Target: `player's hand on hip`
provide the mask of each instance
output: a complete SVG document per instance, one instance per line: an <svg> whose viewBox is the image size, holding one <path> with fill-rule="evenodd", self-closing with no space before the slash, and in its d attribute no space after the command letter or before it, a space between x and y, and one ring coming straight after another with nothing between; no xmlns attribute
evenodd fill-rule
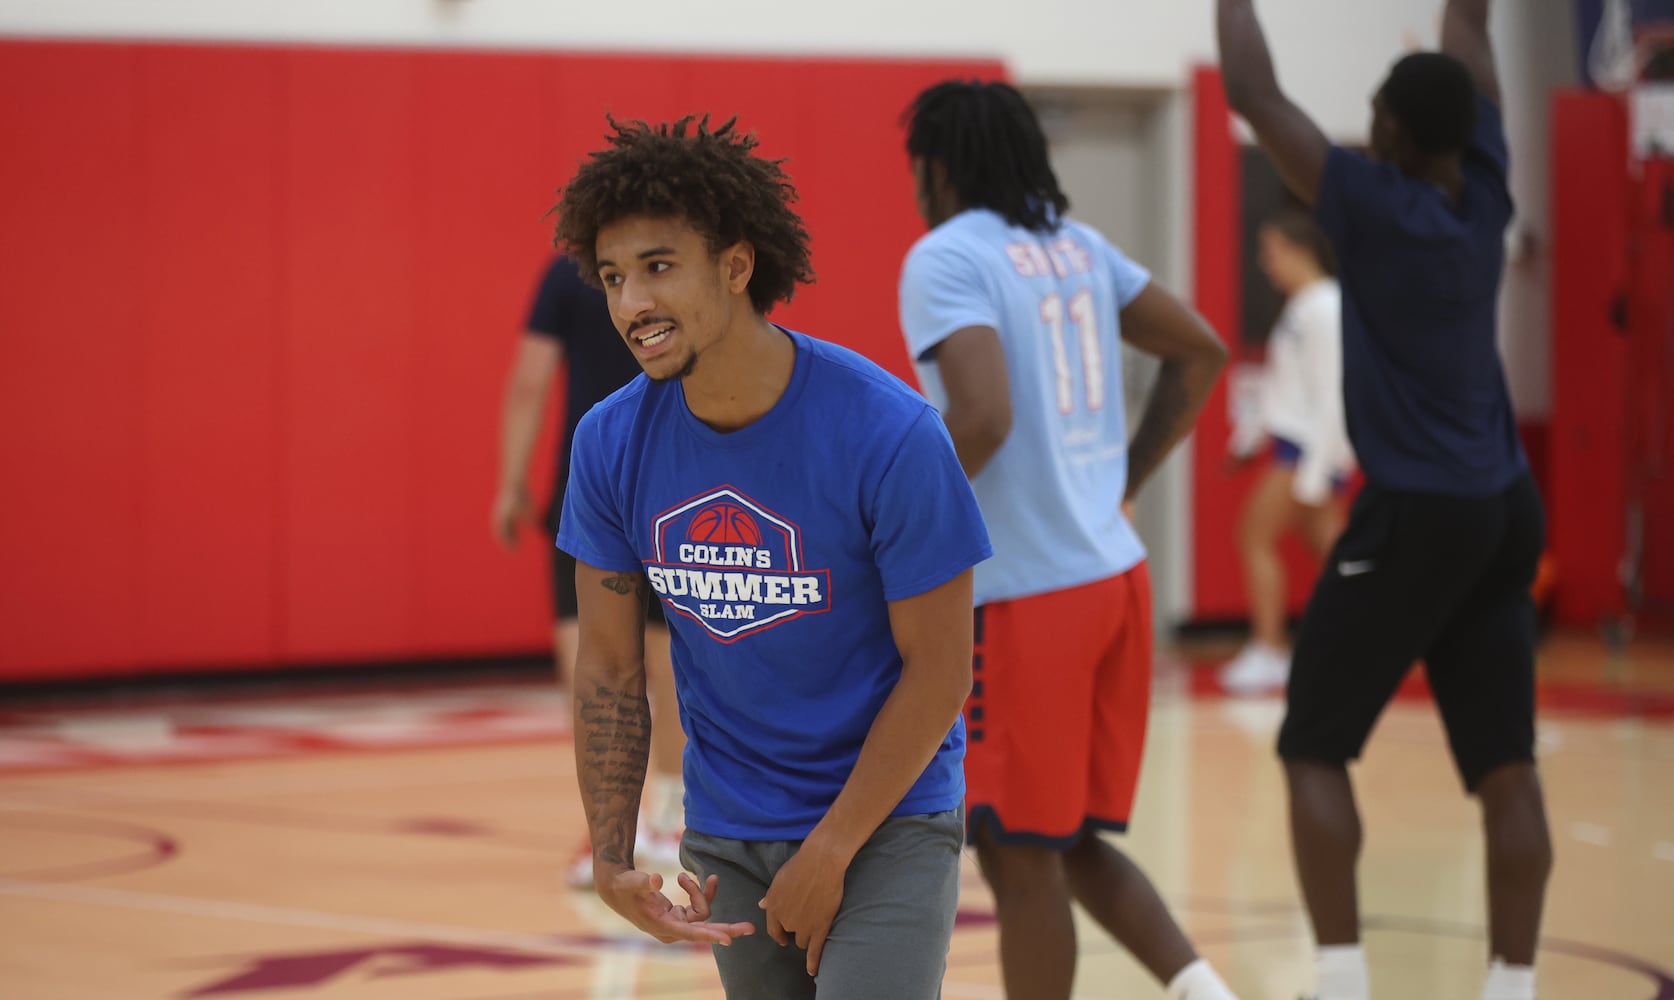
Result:
<svg viewBox="0 0 1674 1000"><path fill-rule="evenodd" d="M518 525L529 520L534 503L526 488L514 488L502 488L497 495L491 514L491 529L495 538L507 549L516 548Z"/></svg>
<svg viewBox="0 0 1674 1000"><path fill-rule="evenodd" d="M780 868L759 905L765 911L767 933L782 947L792 940L807 952L807 970L810 975L817 975L826 938L842 903L847 865L835 857L810 845L810 840Z"/></svg>
<svg viewBox="0 0 1674 1000"><path fill-rule="evenodd" d="M715 923L710 921L712 906L718 886L718 877L711 874L701 887L695 877L683 871L677 879L690 900L689 905L677 905L661 892L663 880L660 874L624 869L599 882L599 894L610 907L645 932L665 943L686 940L729 946L734 938L755 933L755 925L751 923Z"/></svg>

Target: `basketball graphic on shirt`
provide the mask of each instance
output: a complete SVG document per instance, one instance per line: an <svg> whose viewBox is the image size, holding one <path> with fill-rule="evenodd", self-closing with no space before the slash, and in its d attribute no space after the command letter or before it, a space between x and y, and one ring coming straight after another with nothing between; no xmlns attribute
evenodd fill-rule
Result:
<svg viewBox="0 0 1674 1000"><path fill-rule="evenodd" d="M644 563L650 586L672 618L682 617L698 624L714 639L725 644L830 608L831 570L805 565L803 533L797 523L731 486L719 486L675 505L657 515L652 525L655 555Z"/></svg>
<svg viewBox="0 0 1674 1000"><path fill-rule="evenodd" d="M741 506L731 503L719 503L702 510L694 517L688 530L688 538L693 541L720 544L757 546L761 544L762 536L760 529L753 517Z"/></svg>

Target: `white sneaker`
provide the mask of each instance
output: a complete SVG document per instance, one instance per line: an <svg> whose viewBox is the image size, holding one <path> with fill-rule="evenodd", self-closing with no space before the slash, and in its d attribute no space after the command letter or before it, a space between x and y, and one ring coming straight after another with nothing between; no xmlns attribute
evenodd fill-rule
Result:
<svg viewBox="0 0 1674 1000"><path fill-rule="evenodd" d="M676 885L675 880L683 868L679 855L681 834L658 834L641 827L636 835L635 865L639 870L661 874L667 887ZM590 844L585 843L566 877L566 884L573 889L583 890L594 888L592 853Z"/></svg>
<svg viewBox="0 0 1674 1000"><path fill-rule="evenodd" d="M1257 695L1282 691L1288 680L1290 669L1290 655L1288 651L1275 649L1262 643L1251 642L1232 660L1220 670L1219 679L1222 688L1230 693L1240 695Z"/></svg>

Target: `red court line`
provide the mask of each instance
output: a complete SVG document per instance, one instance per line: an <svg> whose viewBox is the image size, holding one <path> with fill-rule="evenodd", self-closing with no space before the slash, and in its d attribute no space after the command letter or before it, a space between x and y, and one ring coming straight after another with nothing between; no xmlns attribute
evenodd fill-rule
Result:
<svg viewBox="0 0 1674 1000"><path fill-rule="evenodd" d="M167 833L156 829L113 821L50 813L7 810L7 828L33 827L58 833L83 834L143 844L142 850L100 860L19 872L0 872L0 878L41 882L73 882L136 872L165 864L180 853L180 844Z"/></svg>

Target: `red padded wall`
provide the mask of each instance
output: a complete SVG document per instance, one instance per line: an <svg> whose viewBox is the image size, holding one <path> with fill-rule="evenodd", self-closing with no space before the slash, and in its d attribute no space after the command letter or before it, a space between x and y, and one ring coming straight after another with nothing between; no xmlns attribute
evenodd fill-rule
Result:
<svg viewBox="0 0 1674 1000"><path fill-rule="evenodd" d="M916 90L947 75L1001 76L995 63L743 59L253 46L88 44L0 41L0 88L28 99L0 102L0 274L0 469L0 680L535 651L548 641L544 546L537 540L509 558L488 539L500 391L535 281L551 251L547 210L581 155L599 144L605 113L659 120L690 112L738 113L799 184L820 282L774 318L859 349L910 378L895 319L895 285L902 254L919 232L897 118Z"/></svg>
<svg viewBox="0 0 1674 1000"><path fill-rule="evenodd" d="M418 200L416 61L415 54L311 50L290 54L288 79L279 114L288 132L283 170L286 199L284 408L285 412L283 560L284 653L293 657L335 659L369 656L409 643L416 629L417 464L423 447L412 419L420 406L414 382L420 216L428 210Z"/></svg>
<svg viewBox="0 0 1674 1000"><path fill-rule="evenodd" d="M142 310L148 251L139 161L141 98L136 85L140 55L132 46L0 45L0 183L0 276L0 476L0 655L9 673L45 669L85 671L130 667L141 645L140 613L144 429L142 380L149 348Z"/></svg>
<svg viewBox="0 0 1674 1000"><path fill-rule="evenodd" d="M1674 624L1674 402L1669 398L1674 387L1674 158L1662 157L1643 162L1634 186L1633 249L1629 274L1631 306L1626 394L1628 415L1626 487L1630 510L1636 511L1639 523L1637 593L1632 610L1638 620L1664 626Z"/></svg>
<svg viewBox="0 0 1674 1000"><path fill-rule="evenodd" d="M1617 569L1623 550L1627 337L1611 323L1613 302L1627 288L1626 251L1631 213L1626 159L1628 118L1619 99L1590 91L1557 94L1552 105L1552 404L1550 437L1549 550L1557 571L1556 611L1561 622L1591 625L1624 609Z"/></svg>
<svg viewBox="0 0 1674 1000"><path fill-rule="evenodd" d="M180 47L138 50L139 152L133 164L142 230L133 248L142 299L131 329L145 356L131 376L141 399L123 421L134 421L142 444L137 452L140 556L135 586L139 616L138 657L186 664L261 661L279 650L277 595L279 496L281 300L280 296L281 142L269 116L281 93L284 69L278 54Z"/></svg>
<svg viewBox="0 0 1674 1000"><path fill-rule="evenodd" d="M1241 161L1219 70L1203 66L1193 73L1193 289L1195 306L1236 356L1241 312ZM1192 617L1201 621L1243 617L1247 608L1235 534L1239 511L1251 477L1230 478L1222 472L1228 434L1227 379L1222 377L1197 424L1192 441L1193 480L1192 531Z"/></svg>
<svg viewBox="0 0 1674 1000"><path fill-rule="evenodd" d="M413 495L413 627L420 646L437 654L465 654L484 649L487 637L524 634L544 621L548 604L538 572L524 586L484 586L484 581L505 580L511 564L499 548L483 543L487 508L497 473L498 398L514 341L540 262L485 271L476 262L503 259L505 247L540 247L550 239L550 223L543 219L558 179L557 132L534 124L549 121L561 98L549 60L532 56L486 60L473 53L429 55L417 63L417 168L415 258L418 277L411 341L416 408L406 417L415 450L406 489ZM459 489L428 488L443 476L459 478ZM493 114L485 114L481 100L484 93L494 95ZM495 150L524 150L519 156L495 156Z"/></svg>

